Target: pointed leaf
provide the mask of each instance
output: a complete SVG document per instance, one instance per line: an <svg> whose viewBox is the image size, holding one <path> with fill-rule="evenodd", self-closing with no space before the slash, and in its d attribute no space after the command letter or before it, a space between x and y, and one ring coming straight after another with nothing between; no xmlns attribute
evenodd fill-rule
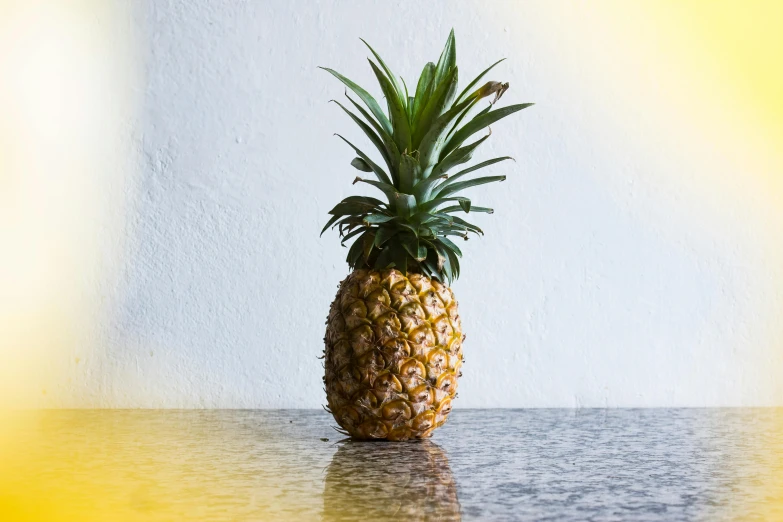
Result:
<svg viewBox="0 0 783 522"><path fill-rule="evenodd" d="M362 248L363 244L363 237L358 237L353 243L349 249L346 260L351 268L358 268L359 264L358 262L361 258L363 250Z"/></svg>
<svg viewBox="0 0 783 522"><path fill-rule="evenodd" d="M375 210L381 210L375 205L357 202L340 202L333 209L329 211L329 214L341 216L350 215L365 214Z"/></svg>
<svg viewBox="0 0 783 522"><path fill-rule="evenodd" d="M425 65L419 78L413 104L411 123L414 130L418 127L418 123L419 117L429 98L429 88L433 78L435 70L435 64L430 62Z"/></svg>
<svg viewBox="0 0 783 522"><path fill-rule="evenodd" d="M385 227L380 227L377 232L375 236L375 246L380 247L387 241L400 232L393 228L387 226Z"/></svg>
<svg viewBox="0 0 783 522"><path fill-rule="evenodd" d="M514 159L508 156L507 156L490 159L463 170L452 176L436 188L432 190L430 197L433 198L441 197L441 192L461 178L470 173L480 169L509 159L513 160Z"/></svg>
<svg viewBox="0 0 783 522"><path fill-rule="evenodd" d="M421 169L417 159L410 155L405 153L400 156L399 175L399 191L406 193L410 193L413 187L421 175Z"/></svg>
<svg viewBox="0 0 783 522"><path fill-rule="evenodd" d="M435 69L433 80L430 90L432 92L443 80L448 74L449 70L455 67L456 63L456 47L454 30L452 29L445 45Z"/></svg>
<svg viewBox="0 0 783 522"><path fill-rule="evenodd" d="M358 170L365 172L372 172L372 169L365 161L358 157L356 157L351 161L351 165Z"/></svg>
<svg viewBox="0 0 783 522"><path fill-rule="evenodd" d="M458 256L452 251L448 249L445 249L449 259L451 266L452 279L452 283L458 279L460 274L460 265Z"/></svg>
<svg viewBox="0 0 783 522"><path fill-rule="evenodd" d="M379 269L385 269L389 267L389 265L393 263L392 254L392 249L390 245L386 245L376 259L374 268Z"/></svg>
<svg viewBox="0 0 783 522"><path fill-rule="evenodd" d="M341 219L333 226L338 226L338 230L341 237L351 230L355 228L363 225L361 217L353 216L349 216Z"/></svg>
<svg viewBox="0 0 783 522"><path fill-rule="evenodd" d="M466 198L460 197L441 197L439 196L418 206L418 212L430 212L439 206L447 202L452 201L458 201Z"/></svg>
<svg viewBox="0 0 783 522"><path fill-rule="evenodd" d="M390 221L395 218L393 216L389 216L382 214L369 214L362 219L365 224L375 224L384 223Z"/></svg>
<svg viewBox="0 0 783 522"><path fill-rule="evenodd" d="M475 117L469 122L455 133L443 149L443 154L447 154L459 146L469 137L473 134L499 120L518 111L533 105L532 103L525 103L508 106Z"/></svg>
<svg viewBox="0 0 783 522"><path fill-rule="evenodd" d="M343 236L341 240L341 244L343 245L351 238L361 233L366 229L362 228L356 228L356 229Z"/></svg>
<svg viewBox="0 0 783 522"><path fill-rule="evenodd" d="M463 207L459 205L454 206L450 206L439 209L439 212L444 213L449 213L456 212L465 211ZM494 209L486 207L471 206L470 211L476 213L485 213L492 214L494 213Z"/></svg>
<svg viewBox="0 0 783 522"><path fill-rule="evenodd" d="M397 77L392 72L380 56L364 39L360 38L362 42L366 45L378 61L385 72L403 106L405 106L407 99L407 89L404 91Z"/></svg>
<svg viewBox="0 0 783 522"><path fill-rule="evenodd" d="M318 67L330 73L341 81L360 97L360 99L366 104L377 120L389 134L393 133L391 123L374 98L365 90L344 76L331 69L323 67Z"/></svg>
<svg viewBox="0 0 783 522"><path fill-rule="evenodd" d="M418 261L423 261L426 257L426 248L424 248L424 255L421 257L419 257L419 249L420 247L418 238L414 236L409 235L405 235L399 240L403 247L407 252L412 257Z"/></svg>
<svg viewBox="0 0 783 522"><path fill-rule="evenodd" d="M392 136L400 151L411 150L411 142L410 127L405 109L398 95L390 81L372 61L370 61L371 66L382 89L386 97L389 108L393 130Z"/></svg>
<svg viewBox="0 0 783 522"><path fill-rule="evenodd" d="M357 177L354 181L354 183L361 182L374 186L383 192L388 197L391 208L396 208L396 198L397 192L394 186L387 183L380 182L372 180L368 180L361 178Z"/></svg>
<svg viewBox="0 0 783 522"><path fill-rule="evenodd" d="M448 277L450 285L458 277L459 271L459 262L455 254L450 250L446 248L441 244L436 244L436 250L438 254L439 262L442 260L444 274Z"/></svg>
<svg viewBox="0 0 783 522"><path fill-rule="evenodd" d="M502 58L490 66L482 72L470 83L469 83L456 99L457 104L462 99L470 90L474 86L492 69L507 58Z"/></svg>
<svg viewBox="0 0 783 522"><path fill-rule="evenodd" d="M438 237L437 240L441 242L448 249L454 251L457 255L461 257L462 255L461 249L454 243L449 239L445 237Z"/></svg>
<svg viewBox="0 0 783 522"><path fill-rule="evenodd" d="M430 200L432 189L439 183L448 178L446 175L435 176L431 175L419 181L414 187L413 192L419 202L425 202Z"/></svg>
<svg viewBox="0 0 783 522"><path fill-rule="evenodd" d="M370 229L362 238L362 255L365 264L366 264L374 246L375 234L374 230Z"/></svg>
<svg viewBox="0 0 783 522"><path fill-rule="evenodd" d="M427 226L422 225L418 227L418 235L420 239L420 240L424 238L434 238L436 234L435 233L429 226Z"/></svg>
<svg viewBox="0 0 783 522"><path fill-rule="evenodd" d="M386 205L386 203L378 199L370 197L364 196L349 196L342 200L341 203L358 203L373 206L382 207Z"/></svg>
<svg viewBox="0 0 783 522"><path fill-rule="evenodd" d="M410 216L416 208L416 199L413 195L401 193L396 193L396 203L399 215L406 218Z"/></svg>
<svg viewBox="0 0 783 522"><path fill-rule="evenodd" d="M319 237L323 235L324 232L340 218L340 216L334 215L333 215L326 224L323 228L321 232Z"/></svg>
<svg viewBox="0 0 783 522"><path fill-rule="evenodd" d="M390 170L393 170L393 165L386 147L383 141L374 130L357 116L346 108L339 102L335 100L331 100L335 103L345 112L350 116L352 120L356 123L375 146L381 154ZM366 170L368 173L372 169Z"/></svg>
<svg viewBox="0 0 783 522"><path fill-rule="evenodd" d="M455 105L433 122L429 130L422 139L419 145L419 161L427 176L427 169L441 158L448 154L452 149L444 148L446 143L450 143L449 137L456 124L453 120L461 121L462 117L469 111L471 106L479 99L490 94L490 90L479 89L478 91L461 102ZM480 116L486 112L483 110Z"/></svg>
<svg viewBox="0 0 783 522"><path fill-rule="evenodd" d="M462 182L454 183L443 189L439 192L438 196L446 196L450 194L456 193L471 187L494 182L504 181L507 177L503 175L501 176L490 176L478 178Z"/></svg>
<svg viewBox="0 0 783 522"><path fill-rule="evenodd" d="M476 99L470 106L461 113L454 123L451 129L448 134L449 137L453 135L458 129L460 124L464 118L468 115L470 111L473 107L480 99ZM487 106L474 116L474 118L485 114L490 111L492 107L491 102Z"/></svg>
<svg viewBox="0 0 783 522"><path fill-rule="evenodd" d="M438 263L441 268L442 272L447 279L449 286L453 279L453 274L449 256L448 257L447 253L436 248L438 255Z"/></svg>
<svg viewBox="0 0 783 522"><path fill-rule="evenodd" d="M454 222L457 224L465 227L472 231L479 233L483 235L483 231L478 227L477 226L467 222L459 217L453 216Z"/></svg>
<svg viewBox="0 0 783 522"><path fill-rule="evenodd" d="M391 135L373 118L369 114L366 110L349 96L346 93L346 97L362 115L372 126L377 133L386 148L388 161L390 162L388 166L390 170L391 177L396 183L397 171L397 166L399 162L399 151Z"/></svg>
<svg viewBox="0 0 783 522"><path fill-rule="evenodd" d="M454 67L449 73L430 95L426 105L422 111L416 123L415 132L413 139L414 146L419 145L424 137L429 131L433 124L441 115L446 109L455 95L458 81L458 67Z"/></svg>
<svg viewBox="0 0 783 522"><path fill-rule="evenodd" d="M355 150L355 151L359 156L371 169L379 180L384 183L391 184L391 181L385 171L379 166L370 159L367 155L346 139L339 134L335 134L339 137Z"/></svg>
<svg viewBox="0 0 783 522"><path fill-rule="evenodd" d="M400 246L401 245L390 244L391 248L391 257L394 263L394 267L398 270L402 272L403 274L407 274L407 267L408 255L405 249Z"/></svg>
<svg viewBox="0 0 783 522"><path fill-rule="evenodd" d="M439 213L425 213L421 217L417 214L416 222L430 226L449 226L453 224L453 217L445 214Z"/></svg>
<svg viewBox="0 0 783 522"><path fill-rule="evenodd" d="M468 162L472 157L472 155L476 148L482 144L489 136L488 135L467 146L457 148L449 154L437 164L431 175L438 176L446 173L454 166Z"/></svg>

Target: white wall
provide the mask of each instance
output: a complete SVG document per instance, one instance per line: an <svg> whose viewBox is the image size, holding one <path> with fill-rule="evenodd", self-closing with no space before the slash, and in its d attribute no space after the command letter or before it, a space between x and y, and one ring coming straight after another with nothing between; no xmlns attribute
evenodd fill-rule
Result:
<svg viewBox="0 0 783 522"><path fill-rule="evenodd" d="M465 79L504 55L510 59L492 75L511 84L503 103L536 102L536 106L493 126L493 136L479 158L510 153L518 162L498 165L494 173L509 175L506 183L474 189L473 201L497 209L495 215L475 217L487 236L467 242L462 277L454 286L468 336L458 407L781 405L779 331L781 249L768 240L782 230L779 217L750 180L754 169L777 169L777 164L737 166L738 157L725 158L721 133L712 140L694 136L686 115L677 116L649 94L664 96L679 83L665 57L631 56L596 27L603 13L572 4L505 2L421 2L155 0L140 4L127 21L138 37L142 75L134 88L140 103L137 117L126 121L139 169L126 185L125 254L111 266L96 292L104 306L91 331L96 347L83 346L63 360L65 371L50 386L44 405L76 407L319 407L323 402L320 355L326 312L347 267L335 233L317 236L330 208L342 197L368 189L352 186L351 151L331 134L338 131L364 144L358 130L329 99L342 96L343 86L316 66L331 66L377 94L359 37L365 37L411 85L425 62L436 59L451 26L456 29L458 60ZM699 94L685 85L672 103L699 105Z"/></svg>

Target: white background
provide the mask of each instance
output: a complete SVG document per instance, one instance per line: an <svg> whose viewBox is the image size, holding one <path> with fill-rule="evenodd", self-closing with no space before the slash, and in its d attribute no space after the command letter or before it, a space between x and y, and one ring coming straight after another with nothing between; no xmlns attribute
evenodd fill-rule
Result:
<svg viewBox="0 0 783 522"><path fill-rule="evenodd" d="M373 189L350 185L357 172L348 165L354 155L333 133L339 132L371 149L352 122L329 99L342 97L343 86L316 66L333 67L380 97L359 38L364 37L411 86L426 61L436 61L450 28L455 27L461 78L470 78L500 57L509 57L490 76L512 84L502 103L536 102L535 106L496 124L477 160L508 154L518 161L498 164L493 173L508 175L507 182L472 189L473 203L497 209L494 215L474 217L487 236L465 242L462 277L454 286L468 339L457 407L719 406L780 404L780 357L773 349L782 295L773 276L781 251L769 248L764 211L743 188L738 171L707 150L704 139L690 138L642 93L620 89L646 73L645 85L671 74L653 59L643 73L589 27L591 11L575 5L566 15L555 3L479 2L408 2L163 0L138 4L126 21L138 43L137 111L125 122L136 168L129 180L117 180L125 214L120 234L123 252L97 284L103 311L91 326L94 347L83 346L63 360L63 373L49 388L46 405L73 407L135 407L316 408L323 404L321 353L325 317L340 280L348 273L336 232L318 235L330 208L343 197ZM704 183L697 173L712 169L715 184Z"/></svg>

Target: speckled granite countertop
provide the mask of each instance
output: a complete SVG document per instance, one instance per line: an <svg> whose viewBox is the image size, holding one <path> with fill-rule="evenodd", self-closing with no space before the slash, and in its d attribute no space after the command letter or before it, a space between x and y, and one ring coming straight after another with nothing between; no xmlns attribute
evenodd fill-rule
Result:
<svg viewBox="0 0 783 522"><path fill-rule="evenodd" d="M114 410L54 411L21 414L14 459L6 459L1 487L21 505L32 499L47 499L40 510L93 520L522 520L783 520L778 486L783 482L781 423L783 412L767 409L555 410L455 410L446 426L437 431L431 441L417 443L349 442L331 428L333 421L324 411L186 411Z"/></svg>

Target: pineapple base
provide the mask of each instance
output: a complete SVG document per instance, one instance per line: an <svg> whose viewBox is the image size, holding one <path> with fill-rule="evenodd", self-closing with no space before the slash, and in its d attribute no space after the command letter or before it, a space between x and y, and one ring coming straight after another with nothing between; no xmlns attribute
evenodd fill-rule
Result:
<svg viewBox="0 0 783 522"><path fill-rule="evenodd" d="M324 349L325 385L329 410L346 434L358 439L384 439L398 441L430 437L433 431L445 422L451 410L452 401L456 396L458 379L463 361L462 344L464 339L457 304L451 289L438 281L419 274L404 275L396 269L379 270L357 269L342 282L328 315Z"/></svg>

